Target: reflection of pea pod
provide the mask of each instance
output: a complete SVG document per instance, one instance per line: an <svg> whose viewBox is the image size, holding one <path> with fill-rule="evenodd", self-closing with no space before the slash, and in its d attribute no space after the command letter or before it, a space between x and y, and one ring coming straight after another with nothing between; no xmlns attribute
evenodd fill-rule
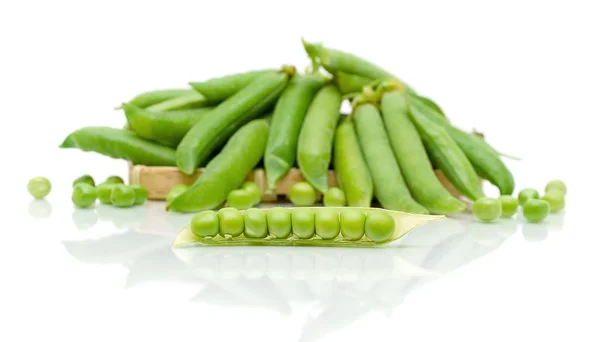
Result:
<svg viewBox="0 0 600 342"><path fill-rule="evenodd" d="M60 146L62 148L77 148L83 151L91 151L114 158L127 160L137 165L158 166L175 166L175 152L173 149L142 139L132 132L108 127L94 127L92 126L79 129L71 133L63 142Z"/></svg>
<svg viewBox="0 0 600 342"><path fill-rule="evenodd" d="M374 81L372 78L362 76L348 73L339 71L335 73L334 80L335 83L343 95L354 93L358 93L362 91L364 86L368 85Z"/></svg>
<svg viewBox="0 0 600 342"><path fill-rule="evenodd" d="M456 188L463 194L469 198L475 200L484 196L479 177L468 159L460 148L444 129L444 128L425 117L412 105L409 110L412 121L417 128L429 153L429 154Z"/></svg>
<svg viewBox="0 0 600 342"><path fill-rule="evenodd" d="M190 225L185 226L179 233L172 245L174 247L180 247L188 245L206 245L239 246L253 245L260 246L304 246L327 247L371 247L382 246L399 239L415 228L428 223L444 219L444 216L412 214L404 212L388 210L379 208L355 208L351 209L360 211L367 216L372 213L386 213L390 215L394 221L394 225L392 234L387 240L379 242L375 242L369 239L365 236L357 240L347 240L340 234L328 240L323 239L317 236L307 239L301 239L292 234L286 238L272 238L272 235L265 238L247 238L244 234L234 237L224 237L220 235L208 238L196 236L192 231ZM287 209L291 216L295 211L308 209L315 212L315 218L319 215L321 211L329 213L338 217L341 212L348 209L344 207L317 207L307 208L291 207ZM270 209L257 209L262 211L266 214ZM212 191L206 191L202 194L212 194ZM174 200L179 200L185 193ZM204 195L201 200L205 197L210 197L210 195ZM200 200L196 196L196 203ZM244 211L240 211L242 215Z"/></svg>
<svg viewBox="0 0 600 342"><path fill-rule="evenodd" d="M194 125L184 137L178 146L176 153L177 165L182 172L190 175L194 173L199 164L205 161L215 149L228 139L230 135L224 134L236 130L265 111L278 97L285 87L289 78L295 71L291 68L280 72L270 72L260 77L220 104L207 116Z"/></svg>
<svg viewBox="0 0 600 342"><path fill-rule="evenodd" d="M215 104L221 102L230 97L248 85L255 80L265 75L277 71L274 69L265 69L233 74L227 76L209 79L202 82L190 82L190 84L195 90L201 94L208 104Z"/></svg>
<svg viewBox="0 0 600 342"><path fill-rule="evenodd" d="M156 104L146 107L147 110L160 112L163 111L171 111L189 109L202 107L206 105L206 101L204 97L200 94L196 93L188 94L172 98Z"/></svg>
<svg viewBox="0 0 600 342"><path fill-rule="evenodd" d="M122 106L130 126L140 137L159 142L175 148L181 140L190 129L205 115L212 110L212 107L166 112L151 111L125 103Z"/></svg>
<svg viewBox="0 0 600 342"><path fill-rule="evenodd" d="M336 171L337 182L343 190L346 196L348 206L359 207L371 207L373 192L373 185L370 173L359 144L355 130L350 119L345 119L338 127L335 135L334 150L333 156L334 160L334 168Z"/></svg>
<svg viewBox="0 0 600 342"><path fill-rule="evenodd" d="M192 89L159 89L161 90L156 90L144 92L137 95L127 103L141 108L145 108L162 102L176 97L193 94L196 92Z"/></svg>
<svg viewBox="0 0 600 342"><path fill-rule="evenodd" d="M359 142L372 177L375 196L384 208L416 213L428 213L428 210L416 202L411 196L395 158L392 148L379 112L375 106L368 103L357 105L352 114Z"/></svg>
<svg viewBox="0 0 600 342"><path fill-rule="evenodd" d="M324 76L317 74L303 76L298 74L292 79L281 95L275 107L271 121L270 126L269 136L265 152L264 161L268 187L274 189L277 181L288 172L295 162L299 134L308 108L316 92L325 84L326 80Z"/></svg>
<svg viewBox="0 0 600 342"><path fill-rule="evenodd" d="M338 89L333 85L327 85L318 92L311 104L306 115L300 134L298 144L297 159L300 170L304 178L313 186L322 193L326 192L328 188L328 171L331 161L332 150L335 131L337 125L340 117L340 108L342 101L342 96Z"/></svg>
<svg viewBox="0 0 600 342"><path fill-rule="evenodd" d="M402 173L413 197L433 214L449 214L463 211L467 206L451 195L441 183L434 172L418 132L409 118L407 100L401 93L393 91L383 94L381 101L382 113L389 139Z"/></svg>
<svg viewBox="0 0 600 342"><path fill-rule="evenodd" d="M247 124L240 129L231 137L218 155L209 162L203 172L193 185L167 205L167 210L182 212L194 212L216 208L225 201L229 192L240 187L250 171L256 166L263 156L268 133L268 125L265 119L257 119Z"/></svg>
<svg viewBox="0 0 600 342"><path fill-rule="evenodd" d="M501 159L497 151L496 151L481 138L465 132L452 126L449 122L442 117L438 115L424 104L420 98L410 95L411 106L417 109L424 116L428 119L445 128L448 133L459 146L472 164L478 174L483 178L488 180L499 188L501 194L511 194L514 190L514 180L511 173Z"/></svg>

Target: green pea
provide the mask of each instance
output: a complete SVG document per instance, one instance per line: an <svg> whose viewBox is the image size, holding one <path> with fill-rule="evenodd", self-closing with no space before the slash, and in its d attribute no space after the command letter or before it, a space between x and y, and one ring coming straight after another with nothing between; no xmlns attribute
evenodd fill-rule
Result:
<svg viewBox="0 0 600 342"><path fill-rule="evenodd" d="M331 210L319 210L315 215L315 226L316 234L323 239L327 240L336 238L340 234L339 216L337 211Z"/></svg>
<svg viewBox="0 0 600 342"><path fill-rule="evenodd" d="M121 208L125 208L133 206L135 202L136 198L136 194L134 189L128 186L121 184L114 184L111 194L111 201L114 206Z"/></svg>
<svg viewBox="0 0 600 342"><path fill-rule="evenodd" d="M188 189L188 185L184 184L178 184L174 186L173 186L166 196L166 202L168 203L172 202L175 198L184 192Z"/></svg>
<svg viewBox="0 0 600 342"><path fill-rule="evenodd" d="M242 215L238 209L233 208L229 207L230 208L223 208L218 211L219 220L220 228L220 235L224 237L236 237L240 235L244 232L244 219Z"/></svg>
<svg viewBox="0 0 600 342"><path fill-rule="evenodd" d="M551 188L549 191L547 191L541 199L548 202L550 205L550 211L553 213L559 212L561 210L565 207L565 193L561 190L556 188L554 189Z"/></svg>
<svg viewBox="0 0 600 342"><path fill-rule="evenodd" d="M292 230L295 235L302 239L309 239L313 237L315 233L315 215L313 210L308 208L298 208L293 211L291 215Z"/></svg>
<svg viewBox="0 0 600 342"><path fill-rule="evenodd" d="M254 194L249 191L242 189L238 189L230 192L227 197L227 205L234 208L242 210L247 209L253 207L255 200Z"/></svg>
<svg viewBox="0 0 600 342"><path fill-rule="evenodd" d="M523 216L530 222L535 223L543 221L548 215L551 209L550 205L547 201L538 199L529 199L523 206Z"/></svg>
<svg viewBox="0 0 600 342"><path fill-rule="evenodd" d="M190 227L193 234L200 237L213 237L219 234L219 218L217 213L213 211L209 210L208 211L204 211L197 214L193 217L190 223Z"/></svg>
<svg viewBox="0 0 600 342"><path fill-rule="evenodd" d="M364 213L359 210L348 209L341 212L340 215L340 229L342 234L347 240L351 240L353 241L361 239L365 233L365 223L366 217Z"/></svg>
<svg viewBox="0 0 600 342"><path fill-rule="evenodd" d="M111 197L112 191L116 184L106 183L101 183L97 188L97 193L100 203L105 204L112 204Z"/></svg>
<svg viewBox="0 0 600 342"><path fill-rule="evenodd" d="M292 203L298 206L309 206L313 205L316 201L317 195L316 190L307 182L298 182L292 186L289 192L289 198Z"/></svg>
<svg viewBox="0 0 600 342"><path fill-rule="evenodd" d="M31 179L28 183L27 188L30 195L37 199L41 199L45 197L50 193L51 189L51 184L49 180L45 177L36 177Z"/></svg>
<svg viewBox="0 0 600 342"><path fill-rule="evenodd" d="M518 200L520 205L523 206L527 200L532 199L539 199L539 195L538 191L532 188L528 188L521 190L518 195Z"/></svg>
<svg viewBox="0 0 600 342"><path fill-rule="evenodd" d="M244 211L244 235L248 238L263 238L268 235L267 222L267 217L265 211L255 208L251 208Z"/></svg>
<svg viewBox="0 0 600 342"><path fill-rule="evenodd" d="M392 216L386 213L378 212L374 212L368 214L365 221L365 235L370 239L375 242L384 242L390 239L393 234L395 230L395 221Z"/></svg>
<svg viewBox="0 0 600 342"><path fill-rule="evenodd" d="M267 215L267 221L269 233L273 235L278 238L287 238L291 233L291 216L288 210L284 208L279 207L275 207L268 210Z"/></svg>
<svg viewBox="0 0 600 342"><path fill-rule="evenodd" d="M333 187L328 189L323 198L323 203L325 206L332 207L338 207L345 206L346 204L346 198L344 193L341 189L336 187Z"/></svg>
<svg viewBox="0 0 600 342"><path fill-rule="evenodd" d="M567 189L566 185L563 181L559 180L553 180L549 182L548 182L545 188L545 192L549 192L551 190L559 190L563 192L565 194L567 193Z"/></svg>
<svg viewBox="0 0 600 342"><path fill-rule="evenodd" d="M135 200L134 205L139 205L143 204L146 200L148 195L148 192L146 188L139 184L133 184L129 186L134 189L135 193Z"/></svg>
<svg viewBox="0 0 600 342"><path fill-rule="evenodd" d="M72 197L72 201L77 207L82 208L88 208L93 205L97 198L97 193L96 188L86 183L77 183L73 188Z"/></svg>
<svg viewBox="0 0 600 342"><path fill-rule="evenodd" d="M93 177L87 174L85 175L83 175L74 180L72 184L74 186L79 183L86 183L94 187L96 185L94 180Z"/></svg>
<svg viewBox="0 0 600 342"><path fill-rule="evenodd" d="M483 197L485 198L480 198L473 203L472 210L473 215L480 220L485 222L489 222L498 219L502 214L502 203L500 199L495 198Z"/></svg>
<svg viewBox="0 0 600 342"><path fill-rule="evenodd" d="M254 200L253 205L256 205L260 203L262 196L262 191L261 189L256 183L248 181L249 182L245 182L242 186L242 189L249 191L253 196Z"/></svg>
<svg viewBox="0 0 600 342"><path fill-rule="evenodd" d="M519 203L517 199L509 195L503 195L499 197L501 204L502 208L502 212L501 216L505 218L507 218L511 217L516 213L518 209Z"/></svg>
<svg viewBox="0 0 600 342"><path fill-rule="evenodd" d="M115 184L124 184L124 180L119 176L113 175L114 176L109 176L105 181L104 183Z"/></svg>

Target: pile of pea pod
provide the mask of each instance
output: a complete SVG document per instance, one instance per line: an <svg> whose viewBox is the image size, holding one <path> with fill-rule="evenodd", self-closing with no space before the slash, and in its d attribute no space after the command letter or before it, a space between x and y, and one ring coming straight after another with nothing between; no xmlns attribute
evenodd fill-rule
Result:
<svg viewBox="0 0 600 342"><path fill-rule="evenodd" d="M142 93L119 106L128 121L124 128L85 127L72 132L59 147L94 152L140 165L155 166L175 166L184 174L191 175L201 166L205 170L190 187L181 186L167 200L166 210L181 212L200 212L230 206L245 210L260 203L260 195L246 193L245 178L255 168L265 168L268 191L273 191L279 182L292 168L297 167L305 180L293 187L289 195L291 201L299 206L311 206L322 193L325 205L360 207L380 206L385 209L417 214L455 214L467 209L466 199L476 201L484 197L481 178L497 186L501 195L511 195L514 190L513 176L502 160L500 154L479 136L464 131L452 125L434 101L421 95L390 72L353 54L302 40L313 67L302 74L293 66L234 73L221 77L190 83L188 88L155 90ZM434 169L440 169L464 198L460 199L451 194L435 174ZM339 188L329 188L329 171L334 171ZM351 101L352 113L340 114L342 102Z"/></svg>

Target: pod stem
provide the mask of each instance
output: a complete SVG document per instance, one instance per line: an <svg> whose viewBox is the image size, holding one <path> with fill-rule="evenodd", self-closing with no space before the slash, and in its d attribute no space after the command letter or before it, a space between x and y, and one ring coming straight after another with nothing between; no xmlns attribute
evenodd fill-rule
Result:
<svg viewBox="0 0 600 342"><path fill-rule="evenodd" d="M281 70L287 74L290 79L296 74L296 67L293 65L286 64L281 67Z"/></svg>

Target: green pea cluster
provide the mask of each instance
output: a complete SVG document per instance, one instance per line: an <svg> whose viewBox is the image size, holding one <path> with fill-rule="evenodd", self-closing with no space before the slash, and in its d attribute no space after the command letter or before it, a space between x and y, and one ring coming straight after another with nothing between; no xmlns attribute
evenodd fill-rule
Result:
<svg viewBox="0 0 600 342"><path fill-rule="evenodd" d="M98 199L102 204L113 205L120 208L126 208L142 204L146 201L148 194L147 189L139 184L125 185L123 179L118 176L110 176L103 182L96 186L94 179L89 175L84 175L73 181L73 189L71 198L74 205L80 208L91 208Z"/></svg>
<svg viewBox="0 0 600 342"><path fill-rule="evenodd" d="M326 208L295 208L291 210L281 207L266 209L251 208L243 212L230 206L216 211L209 210L198 213L191 219L190 228L193 234L202 238L212 238L219 236L225 238L270 239L313 239L332 240L341 237L346 240L355 241L365 238L376 243L388 241L394 233L395 227L395 219L388 213L375 211L364 213L359 209L350 208L339 211Z"/></svg>

